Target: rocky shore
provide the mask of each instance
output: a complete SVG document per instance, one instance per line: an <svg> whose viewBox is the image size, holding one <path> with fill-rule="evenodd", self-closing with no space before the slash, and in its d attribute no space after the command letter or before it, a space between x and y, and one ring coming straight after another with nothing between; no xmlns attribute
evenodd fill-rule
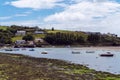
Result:
<svg viewBox="0 0 120 80"><path fill-rule="evenodd" d="M83 65L75 64L65 61L53 59L39 58L35 58L27 56L20 55L16 54L6 54L0 53L0 80L120 80L120 75L117 75L105 72L97 71L94 70L84 66Z"/></svg>

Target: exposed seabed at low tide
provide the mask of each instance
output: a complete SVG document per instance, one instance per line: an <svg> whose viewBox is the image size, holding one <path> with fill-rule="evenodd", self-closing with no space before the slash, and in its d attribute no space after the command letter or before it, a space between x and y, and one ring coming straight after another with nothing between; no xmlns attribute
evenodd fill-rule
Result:
<svg viewBox="0 0 120 80"><path fill-rule="evenodd" d="M54 59L40 58L36 58L25 56L18 54L8 54L0 53L0 79L3 80L110 80L108 79L116 80L120 80L120 75L116 75L112 74L106 72L96 71L92 69L89 69L89 68L82 65L77 64L73 64L65 61Z"/></svg>

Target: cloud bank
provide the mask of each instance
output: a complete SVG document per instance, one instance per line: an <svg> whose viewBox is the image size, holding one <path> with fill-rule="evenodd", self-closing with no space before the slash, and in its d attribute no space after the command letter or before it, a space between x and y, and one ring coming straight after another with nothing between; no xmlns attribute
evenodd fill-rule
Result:
<svg viewBox="0 0 120 80"><path fill-rule="evenodd" d="M69 23L74 22L89 21L101 19L103 19L107 17L112 16L114 14L119 12L120 10L120 4L115 2L101 2L103 3L94 2L82 1L84 2L79 2L79 3L68 6L63 12L57 13L54 14L49 16L46 18L45 17L45 21L49 21L64 22L71 22Z"/></svg>
<svg viewBox="0 0 120 80"><path fill-rule="evenodd" d="M8 2L4 3L7 5L11 5L19 8L26 8L39 9L48 9L52 8L56 6L64 6L64 3L60 3L64 0L15 0L17 1Z"/></svg>
<svg viewBox="0 0 120 80"><path fill-rule="evenodd" d="M108 32L119 33L120 35L120 32L115 29L119 27L118 25L120 24L119 14L120 16L120 4L114 1L102 0L88 0L80 1L82 0L77 0L73 3L75 4L70 5L67 7L66 7L64 11L57 13L54 14L49 16L44 19L45 22L57 23L58 25L62 24L66 24L67 27L72 29L75 28L77 30L94 31Z"/></svg>

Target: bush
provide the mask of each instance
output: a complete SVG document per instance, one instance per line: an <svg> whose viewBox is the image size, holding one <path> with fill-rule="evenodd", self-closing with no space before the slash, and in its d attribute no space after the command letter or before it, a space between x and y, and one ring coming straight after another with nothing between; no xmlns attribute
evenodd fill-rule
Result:
<svg viewBox="0 0 120 80"><path fill-rule="evenodd" d="M33 41L34 39L35 38L31 35L25 35L25 37L24 35L22 39L26 41Z"/></svg>

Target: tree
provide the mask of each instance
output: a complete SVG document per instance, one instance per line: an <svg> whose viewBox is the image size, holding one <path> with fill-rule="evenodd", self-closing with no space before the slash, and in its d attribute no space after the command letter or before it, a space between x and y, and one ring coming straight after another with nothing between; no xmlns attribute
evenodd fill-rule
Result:
<svg viewBox="0 0 120 80"><path fill-rule="evenodd" d="M85 38L83 36L79 36L78 38L77 36L77 42L80 43L85 43Z"/></svg>
<svg viewBox="0 0 120 80"><path fill-rule="evenodd" d="M11 34L7 32L2 31L1 33L0 31L0 43L5 44L11 44L12 42L11 38Z"/></svg>
<svg viewBox="0 0 120 80"><path fill-rule="evenodd" d="M59 32L55 33L47 34L44 39L46 41L51 44L60 45L69 45L73 43L74 43L75 39L75 38L74 34L70 33L62 33Z"/></svg>
<svg viewBox="0 0 120 80"><path fill-rule="evenodd" d="M101 38L99 34L92 34L88 35L88 36L87 40L94 45L95 45L101 41Z"/></svg>
<svg viewBox="0 0 120 80"><path fill-rule="evenodd" d="M10 27L6 29L8 30L7 31L11 32L14 37L15 35L15 34L17 31L18 30Z"/></svg>
<svg viewBox="0 0 120 80"><path fill-rule="evenodd" d="M24 35L22 39L26 41L33 41L34 39L35 38L31 35L25 35L25 37Z"/></svg>
<svg viewBox="0 0 120 80"><path fill-rule="evenodd" d="M54 27L52 27L52 31L54 31Z"/></svg>

